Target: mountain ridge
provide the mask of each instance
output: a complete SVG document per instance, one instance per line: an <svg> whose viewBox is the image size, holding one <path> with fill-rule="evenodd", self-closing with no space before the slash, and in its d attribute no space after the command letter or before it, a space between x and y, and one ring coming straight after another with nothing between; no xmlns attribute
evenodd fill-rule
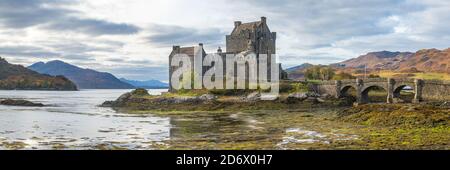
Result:
<svg viewBox="0 0 450 170"><path fill-rule="evenodd" d="M11 64L4 59L0 57L0 89L13 90L74 90L72 91L78 90L77 86L70 80L63 76L53 76L45 74L41 74L37 72L27 68L21 65L17 65Z"/></svg>
<svg viewBox="0 0 450 170"><path fill-rule="evenodd" d="M135 87L127 83L120 81L118 78L111 74L106 72L101 72L91 69L85 68L81 68L77 66L58 60L54 60L46 63L42 62L38 62L28 66L28 68L37 72L45 74L54 75L62 75L73 81L81 89L132 89Z"/></svg>
<svg viewBox="0 0 450 170"><path fill-rule="evenodd" d="M374 72L388 70L386 71L403 72L405 73L420 72L445 73L450 74L450 48L441 50L432 48L434 49L424 49L413 52L394 52L386 51L370 52L366 54L340 62L328 65L340 71L348 72L348 71L352 72L366 68L368 72L376 71ZM309 66L308 62L288 69L290 79L301 79L303 75L304 70L309 67L304 67L305 64Z"/></svg>
<svg viewBox="0 0 450 170"><path fill-rule="evenodd" d="M158 80L151 80L143 81L131 80L123 78L118 79L120 80L127 83L132 85L136 87L137 88L145 88L149 89L156 88L160 89L163 88L167 88L169 87L168 83L165 83Z"/></svg>

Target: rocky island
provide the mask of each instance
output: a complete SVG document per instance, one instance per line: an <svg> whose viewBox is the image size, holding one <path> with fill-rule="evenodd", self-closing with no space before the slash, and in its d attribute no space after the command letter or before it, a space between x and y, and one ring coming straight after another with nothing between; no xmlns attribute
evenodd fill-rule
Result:
<svg viewBox="0 0 450 170"><path fill-rule="evenodd" d="M19 100L8 99L4 100L0 100L0 105L15 106L22 106L37 107L41 107L45 106L44 104L40 103L35 103L30 101L24 100Z"/></svg>

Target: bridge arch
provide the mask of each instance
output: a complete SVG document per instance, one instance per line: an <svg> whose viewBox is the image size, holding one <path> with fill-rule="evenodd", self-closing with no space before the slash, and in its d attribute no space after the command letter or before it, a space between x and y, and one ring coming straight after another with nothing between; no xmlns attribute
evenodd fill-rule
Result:
<svg viewBox="0 0 450 170"><path fill-rule="evenodd" d="M358 92L357 89L358 88L352 85L346 85L348 86L343 86L340 90L339 95L340 93L340 97L344 97L349 95L348 92L352 90L356 91L357 92Z"/></svg>
<svg viewBox="0 0 450 170"><path fill-rule="evenodd" d="M399 84L401 85L396 85L393 89L393 100L395 100L394 103L403 102L409 102L407 103L413 102L415 94L415 86L410 84Z"/></svg>
<svg viewBox="0 0 450 170"><path fill-rule="evenodd" d="M365 87L361 90L360 99L360 103L367 103L371 102L371 100L369 92L373 91L377 93L374 94L372 101L377 102L385 102L388 95L388 91L387 90L384 86L380 85L370 85Z"/></svg>

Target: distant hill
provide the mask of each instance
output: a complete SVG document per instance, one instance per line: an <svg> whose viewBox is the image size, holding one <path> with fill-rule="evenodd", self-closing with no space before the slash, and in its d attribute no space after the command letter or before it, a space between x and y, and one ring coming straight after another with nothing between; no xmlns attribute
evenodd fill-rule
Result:
<svg viewBox="0 0 450 170"><path fill-rule="evenodd" d="M294 72L296 71L305 69L313 66L313 64L305 63L303 64L289 68L285 70L285 71L289 73L290 72Z"/></svg>
<svg viewBox="0 0 450 170"><path fill-rule="evenodd" d="M9 63L4 59L0 57L0 89L9 90L77 90L77 86L72 82L68 79L63 76L52 76L39 73L26 68L20 65L14 65Z"/></svg>
<svg viewBox="0 0 450 170"><path fill-rule="evenodd" d="M369 53L364 55L337 64L344 66L346 68L364 68L365 64L369 70L388 70L402 72L414 71L429 72L446 73L450 73L450 48L444 50L428 49L420 50L414 53L408 52L390 52L386 51Z"/></svg>
<svg viewBox="0 0 450 170"><path fill-rule="evenodd" d="M383 70L396 72L409 73L423 72L432 73L445 73L450 74L450 48L444 50L432 49L428 49L420 50L414 53L410 52L394 52L386 51L372 52L338 63L328 65L340 71L351 73L357 73L362 71L366 67L368 72L379 71ZM303 79L303 72L312 65L308 63L287 69L289 79Z"/></svg>
<svg viewBox="0 0 450 170"><path fill-rule="evenodd" d="M169 87L168 83L165 83L158 80L139 81L133 80L128 80L124 78L121 78L120 80L127 83L132 85L138 88L156 89L167 88Z"/></svg>
<svg viewBox="0 0 450 170"><path fill-rule="evenodd" d="M431 49L427 49L418 51L407 60L404 61L400 63L399 70L408 70L413 69L426 72L433 72L446 73L450 74L450 48L443 50Z"/></svg>
<svg viewBox="0 0 450 170"><path fill-rule="evenodd" d="M100 72L90 69L84 69L58 60L54 60L46 63L40 62L34 64L28 67L30 69L40 73L52 75L62 75L73 81L80 89L131 89L135 87L127 83L121 81L113 75L109 73L104 72Z"/></svg>
<svg viewBox="0 0 450 170"><path fill-rule="evenodd" d="M381 51L379 52L373 52L348 60L338 63L342 66L349 68L362 68L366 67L369 69L390 70L394 70L399 69L400 65L400 63L406 61L412 57L414 53L408 52L397 52Z"/></svg>
<svg viewBox="0 0 450 170"><path fill-rule="evenodd" d="M306 63L293 67L289 68L285 70L288 74L288 78L291 79L303 79L304 77L304 72L306 69L311 67L314 66L313 64Z"/></svg>

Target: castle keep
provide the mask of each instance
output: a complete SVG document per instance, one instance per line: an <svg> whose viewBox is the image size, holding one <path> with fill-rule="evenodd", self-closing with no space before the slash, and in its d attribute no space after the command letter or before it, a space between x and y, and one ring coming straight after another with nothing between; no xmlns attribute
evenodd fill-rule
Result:
<svg viewBox="0 0 450 170"><path fill-rule="evenodd" d="M251 45L252 50L257 54L276 54L276 32L270 32L266 22L266 18L262 16L260 21L247 23L243 23L240 21L235 21L234 25L235 25L233 30L231 34L226 36L226 47L227 53L237 54L242 52L248 50L248 46Z"/></svg>
<svg viewBox="0 0 450 170"><path fill-rule="evenodd" d="M259 54L267 54L269 63L268 63L269 67L271 63L270 63L272 55L270 54L276 54L276 32L271 32L268 26L266 17L261 17L260 21L245 23L240 22L242 21L234 21L234 28L230 35L226 35L226 50L224 53L219 46L216 53L221 56L224 63L226 63L226 54L232 54L236 56L236 57L243 56L254 53L259 61ZM203 44L201 43L197 46L186 47L174 46L172 51L169 56L169 79L177 68L177 67L172 66L171 59L177 54L184 54L188 55L191 61L192 68L194 68L194 56L202 56L202 62L207 53L203 49ZM280 79L284 79L288 76L281 68L281 64L277 64L280 69ZM207 67L203 67L203 73L209 68ZM268 68L268 77L270 77L270 67ZM198 50L198 47L202 47L202 50Z"/></svg>

